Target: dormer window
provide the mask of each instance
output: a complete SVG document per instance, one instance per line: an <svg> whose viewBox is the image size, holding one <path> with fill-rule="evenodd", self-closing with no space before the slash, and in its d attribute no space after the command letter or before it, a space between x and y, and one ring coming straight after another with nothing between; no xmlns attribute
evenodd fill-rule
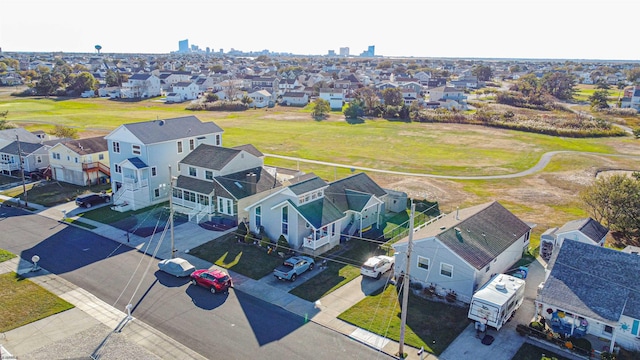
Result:
<svg viewBox="0 0 640 360"><path fill-rule="evenodd" d="M132 151L133 155L141 155L141 146L139 145L132 145Z"/></svg>

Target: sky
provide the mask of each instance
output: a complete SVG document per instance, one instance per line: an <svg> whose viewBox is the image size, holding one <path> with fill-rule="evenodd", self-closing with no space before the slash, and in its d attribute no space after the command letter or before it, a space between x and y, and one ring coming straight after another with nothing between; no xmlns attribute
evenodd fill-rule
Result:
<svg viewBox="0 0 640 360"><path fill-rule="evenodd" d="M95 52L95 45L102 45L102 53L138 53L165 54L178 50L178 41L188 39L190 45L198 45L201 49L255 51L266 50L304 55L326 55L330 49L338 53L341 47L349 47L351 55L358 55L373 44L376 55L406 57L567 59L640 60L636 26L640 3L636 0L324 0L177 0L2 0L0 7L0 47L3 52Z"/></svg>

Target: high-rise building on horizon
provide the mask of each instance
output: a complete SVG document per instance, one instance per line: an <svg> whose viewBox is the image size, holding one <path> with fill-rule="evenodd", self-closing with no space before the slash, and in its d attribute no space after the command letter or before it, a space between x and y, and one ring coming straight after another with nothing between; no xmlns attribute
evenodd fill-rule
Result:
<svg viewBox="0 0 640 360"><path fill-rule="evenodd" d="M339 50L339 55L342 57L348 57L349 55L349 51L350 51L349 47L341 47Z"/></svg>
<svg viewBox="0 0 640 360"><path fill-rule="evenodd" d="M375 55L375 45L370 45L367 50L363 51L360 55L362 57L374 57Z"/></svg>
<svg viewBox="0 0 640 360"><path fill-rule="evenodd" d="M179 46L178 52L181 53L188 53L189 51L189 43L188 39L186 39L178 42L178 48Z"/></svg>

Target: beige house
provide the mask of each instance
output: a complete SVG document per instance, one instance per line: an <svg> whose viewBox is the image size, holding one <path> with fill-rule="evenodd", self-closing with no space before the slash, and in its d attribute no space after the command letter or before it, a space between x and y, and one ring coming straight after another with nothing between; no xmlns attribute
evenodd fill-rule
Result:
<svg viewBox="0 0 640 360"><path fill-rule="evenodd" d="M82 139L73 139L58 143L49 149L49 156L51 169L53 178L57 180L77 185L84 186L92 185L107 182L110 176L110 171L109 154L106 139L102 136Z"/></svg>

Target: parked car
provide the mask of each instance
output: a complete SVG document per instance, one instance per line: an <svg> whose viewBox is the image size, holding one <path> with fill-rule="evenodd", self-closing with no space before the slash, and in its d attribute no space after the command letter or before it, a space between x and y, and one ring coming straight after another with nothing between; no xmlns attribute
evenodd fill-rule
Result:
<svg viewBox="0 0 640 360"><path fill-rule="evenodd" d="M286 280L295 281L297 277L308 270L313 270L315 262L312 258L305 256L294 256L284 261L282 265L278 266L273 272L274 276L280 280Z"/></svg>
<svg viewBox="0 0 640 360"><path fill-rule="evenodd" d="M228 291L228 289L233 287L232 279L226 272L216 269L199 269L201 270L196 270L190 275L192 284L202 286L208 289L213 293L217 293L224 292Z"/></svg>
<svg viewBox="0 0 640 360"><path fill-rule="evenodd" d="M164 259L158 263L159 270L160 270L174 276L179 277L184 277L189 276L195 271L195 267L185 259L181 258L174 258L172 259Z"/></svg>
<svg viewBox="0 0 640 360"><path fill-rule="evenodd" d="M95 205L99 204L108 203L111 201L111 196L104 194L92 193L90 194L82 195L76 198L75 202L77 206L82 207L89 208Z"/></svg>
<svg viewBox="0 0 640 360"><path fill-rule="evenodd" d="M383 255L380 255L369 258L362 266L361 269L361 274L364 276L370 277L378 279L385 273L393 268L395 259L392 257Z"/></svg>

